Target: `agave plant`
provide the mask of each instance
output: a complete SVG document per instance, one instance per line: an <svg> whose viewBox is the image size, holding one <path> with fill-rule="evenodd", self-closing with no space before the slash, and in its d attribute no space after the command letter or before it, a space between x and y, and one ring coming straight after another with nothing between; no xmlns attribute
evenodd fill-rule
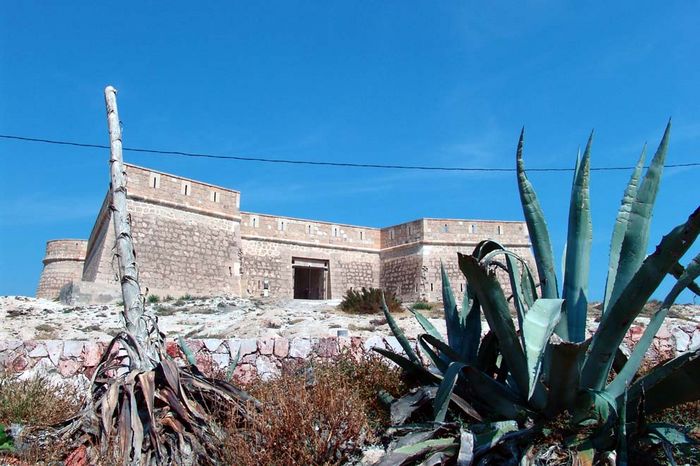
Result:
<svg viewBox="0 0 700 466"><path fill-rule="evenodd" d="M655 440L666 446L691 441L677 428L644 423L645 416L670 406L700 399L700 348L657 366L642 378L637 375L645 353L678 295L685 289L699 290L694 281L700 274L700 254L684 268L678 264L700 233L700 207L688 219L665 235L652 254L646 256L650 222L669 143L670 121L646 174L640 179L644 161L644 150L626 187L613 232L602 319L596 331L586 340L588 281L592 232L589 198L591 135L581 158L577 157L572 186L562 288L560 295L549 235L544 216L533 187L527 177L522 156L524 136L521 132L516 155L518 185L524 214L531 235L536 266L537 281L524 260L494 241L482 241L470 255L458 254L459 265L468 282L462 306L459 310L443 267L442 275L447 341L417 310L413 313L426 332L418 337L418 346L433 366L427 369L385 307L386 318L407 355L376 349L421 381L438 389L423 388L412 403L393 403L394 419L409 419L411 412L431 402L433 420L438 424L408 435L413 441L399 441L384 464L409 464L416 459L435 461L453 453L459 464L469 464L477 458L503 463L511 461L535 464L533 440L546 434L551 425L562 425L561 420L566 418L567 445L577 452L579 462L590 463L595 455L617 455L618 465L626 462L630 433ZM677 281L627 359L619 348L630 326L668 273L677 276ZM452 418L466 420L471 424L446 437L442 424L451 408ZM497 268L507 270L515 318L496 275ZM488 323L489 331L481 338L481 313Z"/></svg>

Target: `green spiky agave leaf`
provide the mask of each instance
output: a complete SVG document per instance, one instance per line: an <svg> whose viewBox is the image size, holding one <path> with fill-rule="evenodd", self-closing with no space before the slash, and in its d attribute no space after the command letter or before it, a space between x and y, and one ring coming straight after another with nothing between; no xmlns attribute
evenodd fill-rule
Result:
<svg viewBox="0 0 700 466"><path fill-rule="evenodd" d="M450 400L451 395L460 372L466 365L466 364L458 362L452 362L449 365L436 394L433 404L434 422L444 422Z"/></svg>
<svg viewBox="0 0 700 466"><path fill-rule="evenodd" d="M557 327L557 334L564 339L575 342L583 341L585 335L588 300L588 283L592 234L589 191L590 165L590 156L593 134L591 132L584 154L576 171L576 177L573 183L570 204L565 271L562 297L566 300L561 319Z"/></svg>
<svg viewBox="0 0 700 466"><path fill-rule="evenodd" d="M525 317L522 330L525 346L528 371L529 386L528 391L528 399L532 397L538 381L544 355L548 342L561 315L563 299L543 299L536 300Z"/></svg>
<svg viewBox="0 0 700 466"><path fill-rule="evenodd" d="M464 293L463 304L463 327L461 351L460 353L462 360L473 365L476 361L481 338L481 310L479 302L468 283Z"/></svg>
<svg viewBox="0 0 700 466"><path fill-rule="evenodd" d="M443 341L442 337L439 332L431 322L421 313L417 310L412 309L411 311L414 316L419 324L427 333L440 340Z"/></svg>
<svg viewBox="0 0 700 466"><path fill-rule="evenodd" d="M550 342L549 348L550 352L549 361L544 375L549 391L545 413L550 417L554 417L564 410L572 408L579 390L580 372L590 340L580 343L574 343L559 340L555 342Z"/></svg>
<svg viewBox="0 0 700 466"><path fill-rule="evenodd" d="M532 242L533 253L535 258L542 291L542 298L559 298L558 288L554 265L553 251L544 215L533 187L526 174L522 156L524 141L524 128L519 139L516 155L517 177L521 202L525 219Z"/></svg>
<svg viewBox="0 0 700 466"><path fill-rule="evenodd" d="M491 251L482 257L478 258L482 265L487 266L494 262L496 256L503 255L505 258L505 267L508 273L512 293L518 321L518 328L521 329L524 315L529 307L537 297L530 294L532 289L529 285L533 281L527 262L514 252L510 251L499 245L499 248ZM520 266L522 265L522 273Z"/></svg>
<svg viewBox="0 0 700 466"><path fill-rule="evenodd" d="M669 120L659 146L637 192L635 200L631 207L628 223L620 251L620 258L609 301L609 307L617 300L627 285L633 278L645 258L649 237L649 232L653 210L660 183L669 143L671 124Z"/></svg>
<svg viewBox="0 0 700 466"><path fill-rule="evenodd" d="M386 303L383 291L382 293L382 308L389 327L410 360L416 363L420 364L420 360L410 344L410 342L391 314Z"/></svg>
<svg viewBox="0 0 700 466"><path fill-rule="evenodd" d="M442 283L442 295L444 307L444 311L447 334L448 342L451 346L459 351L462 328L456 302L444 264L441 262L440 266Z"/></svg>
<svg viewBox="0 0 700 466"><path fill-rule="evenodd" d="M661 240L654 253L646 258L637 272L616 300L612 300L610 310L603 315L597 330L593 336L591 344L582 372L582 387L601 390L605 383L615 355L614 349L620 345L627 331L649 298L671 269L693 244L700 232L700 206L690 216L686 223L677 226Z"/></svg>
<svg viewBox="0 0 700 466"><path fill-rule="evenodd" d="M686 353L656 367L649 373L632 384L629 389L628 396L628 407L630 408L637 405L643 393L644 399L645 414L651 414L675 405L700 400L700 347L694 351Z"/></svg>
<svg viewBox="0 0 700 466"><path fill-rule="evenodd" d="M374 347L372 350L389 359L406 372L421 382L428 384L435 384L440 382L441 378L427 370L424 366L394 352L383 348Z"/></svg>
<svg viewBox="0 0 700 466"><path fill-rule="evenodd" d="M445 353L432 349L437 345L432 345L426 341L426 338L434 338L434 341L448 348L450 347L440 339L435 338L428 334L422 334L418 336L418 346L421 350L428 358L433 365L442 373L446 371L449 363L455 360L459 361L459 358L451 358Z"/></svg>
<svg viewBox="0 0 700 466"><path fill-rule="evenodd" d="M635 346L622 370L618 372L617 376L608 386L606 390L614 397L620 397L629 383L631 382L641 365L646 352L651 345L656 334L660 328L670 308L682 291L700 275L700 253L690 263L679 280L674 285L672 289L665 298L660 307L653 315L642 336Z"/></svg>
<svg viewBox="0 0 700 466"><path fill-rule="evenodd" d="M610 253L608 271L606 282L603 305L603 313L607 310L611 293L614 285L620 259L622 245L628 225L631 209L637 194L639 180L644 164L646 153L646 144L645 144L625 190L617 216L610 244Z"/></svg>
<svg viewBox="0 0 700 466"><path fill-rule="evenodd" d="M495 380L476 368L471 366L466 366L461 369L461 373L467 381L466 388L470 393L474 400L484 407L484 411L481 414L486 418L493 420L512 420L521 421L527 418L528 412L523 400L506 385Z"/></svg>
<svg viewBox="0 0 700 466"><path fill-rule="evenodd" d="M483 309L484 314L491 330L496 334L501 352L517 386L521 393L527 393L528 383L527 366L525 356L515 329L507 302L499 283L494 275L487 272L474 257L458 254L460 268L473 288L478 299Z"/></svg>

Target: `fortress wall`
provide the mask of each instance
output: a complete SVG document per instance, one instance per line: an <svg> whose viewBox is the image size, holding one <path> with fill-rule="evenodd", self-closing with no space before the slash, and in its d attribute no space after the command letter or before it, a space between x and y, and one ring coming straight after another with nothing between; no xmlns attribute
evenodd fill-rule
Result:
<svg viewBox="0 0 700 466"><path fill-rule="evenodd" d="M323 245L334 245L370 249L378 249L380 245L380 230L375 228L332 223L255 213L241 212L241 228L243 237L290 240Z"/></svg>
<svg viewBox="0 0 700 466"><path fill-rule="evenodd" d="M238 222L132 199L128 199L127 204L131 217L132 232L139 270L140 282L143 292L147 286L152 294L180 296L186 294L205 296L214 295L240 295L240 239ZM95 247L100 247L86 267L84 280L116 285L116 262L113 258L114 232L110 214L96 236Z"/></svg>
<svg viewBox="0 0 700 466"><path fill-rule="evenodd" d="M251 296L261 296L265 280L268 280L270 296L293 297L293 275L292 258L300 258L322 260L328 261L330 277L330 299L341 298L348 288L379 287L380 264L378 251L358 250L331 245L322 246L287 240L286 241L243 236L242 243L243 257L241 263L243 282L242 286L244 294Z"/></svg>
<svg viewBox="0 0 700 466"><path fill-rule="evenodd" d="M127 191L130 198L172 207L179 207L184 210L213 215L218 215L227 218L238 218L240 214L240 193L237 191L201 182L132 165L125 164L127 175Z"/></svg>
<svg viewBox="0 0 700 466"><path fill-rule="evenodd" d="M472 254L475 244L463 244L439 245L426 245L423 249L423 279L422 288L424 292L424 299L431 302L442 301L442 281L440 268L441 260L444 265L456 300L461 303L466 285L466 279L459 268L457 253ZM534 268L534 258L528 246L524 247L512 247L508 249L519 255L527 262L537 281L536 272ZM496 272L507 298L511 294L509 278L505 271L498 269ZM504 262L503 256L498 256L496 260ZM432 291L430 286L432 283Z"/></svg>
<svg viewBox="0 0 700 466"><path fill-rule="evenodd" d="M412 244L382 251L381 256L381 288L385 290L393 292L403 301L417 301L421 299L422 292L423 256L423 246L419 243L412 243Z"/></svg>
<svg viewBox="0 0 700 466"><path fill-rule="evenodd" d="M501 221L438 219L426 218L424 222L425 228L424 237L425 241L436 241L452 243L465 243L476 244L485 239L492 239L504 245L529 245L529 239L525 222L515 221Z"/></svg>
<svg viewBox="0 0 700 466"><path fill-rule="evenodd" d="M46 253L43 261L44 267L41 274L36 296L40 298L53 299L57 298L62 288L68 284L81 279L87 247L87 240L55 240L47 242Z"/></svg>
<svg viewBox="0 0 700 466"><path fill-rule="evenodd" d="M417 220L381 229L381 248L383 249L419 241L423 239L424 228L422 219Z"/></svg>

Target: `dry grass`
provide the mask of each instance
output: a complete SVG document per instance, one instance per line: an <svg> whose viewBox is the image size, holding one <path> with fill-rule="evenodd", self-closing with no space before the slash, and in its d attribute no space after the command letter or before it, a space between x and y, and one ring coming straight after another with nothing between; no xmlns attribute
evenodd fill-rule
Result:
<svg viewBox="0 0 700 466"><path fill-rule="evenodd" d="M281 376L268 382L255 381L246 389L263 403L263 409L242 429L235 427L240 420L233 418L229 419L227 450L229 455L227 463L241 465L292 465L303 464L326 465L342 464L358 453L363 445L374 440L376 430L386 426L387 414L377 400L377 392L380 388L397 395L404 389L399 372L378 361L376 357L365 357L358 361L346 354L331 362L313 362L302 365L285 367Z"/></svg>
<svg viewBox="0 0 700 466"><path fill-rule="evenodd" d="M42 377L24 381L8 374L0 374L0 424L7 426L13 424L21 426L20 438L15 441L16 452L11 455L27 464L55 464L69 453L71 447L64 443L42 438L42 427L53 425L66 420L76 414L82 406L83 394L70 384L57 385ZM7 458L0 458L4 462Z"/></svg>
<svg viewBox="0 0 700 466"><path fill-rule="evenodd" d="M0 378L0 424L19 423L34 426L46 426L58 423L72 416L80 409L83 398L79 390L68 384L58 385L51 383L48 379L40 377L29 380L20 380L15 377L2 374Z"/></svg>

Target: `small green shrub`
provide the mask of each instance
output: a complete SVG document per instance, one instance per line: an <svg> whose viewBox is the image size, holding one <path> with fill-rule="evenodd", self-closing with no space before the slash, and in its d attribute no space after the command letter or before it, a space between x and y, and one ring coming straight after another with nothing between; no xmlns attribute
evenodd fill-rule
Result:
<svg viewBox="0 0 700 466"><path fill-rule="evenodd" d="M175 298L171 295L166 295L164 299L162 300L165 302L169 302L174 300Z"/></svg>
<svg viewBox="0 0 700 466"><path fill-rule="evenodd" d="M160 302L160 298L158 295L150 294L147 298L147 302L153 304L158 303Z"/></svg>
<svg viewBox="0 0 700 466"><path fill-rule="evenodd" d="M384 292L380 289L363 287L360 291L349 289L343 299L339 306L342 311L353 314L376 314L382 312L382 293L390 312L401 312L403 309L400 301L393 292Z"/></svg>
<svg viewBox="0 0 700 466"><path fill-rule="evenodd" d="M429 303L424 301L419 301L414 303L411 307L411 309L416 310L431 310L433 306Z"/></svg>
<svg viewBox="0 0 700 466"><path fill-rule="evenodd" d="M185 294L178 299L181 301L190 301L194 299L190 294Z"/></svg>

